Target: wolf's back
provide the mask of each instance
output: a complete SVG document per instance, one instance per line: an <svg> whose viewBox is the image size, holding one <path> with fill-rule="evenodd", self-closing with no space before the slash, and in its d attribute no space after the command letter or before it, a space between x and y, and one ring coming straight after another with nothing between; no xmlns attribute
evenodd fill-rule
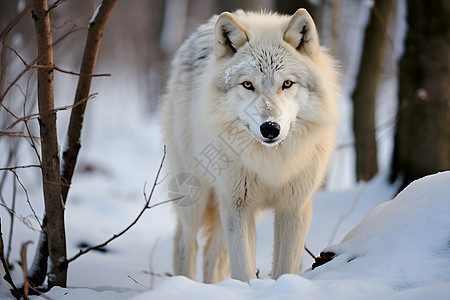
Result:
<svg viewBox="0 0 450 300"><path fill-rule="evenodd" d="M172 171L177 170L181 172L185 171L190 168L186 165L191 160L195 153L194 149L193 132L199 129L196 123L196 115L197 111L196 102L200 96L202 88L205 70L214 52L214 27L218 16L214 16L206 23L202 25L193 33L184 42L177 52L173 60L165 93L162 99L161 118L164 142L167 147L169 162Z"/></svg>

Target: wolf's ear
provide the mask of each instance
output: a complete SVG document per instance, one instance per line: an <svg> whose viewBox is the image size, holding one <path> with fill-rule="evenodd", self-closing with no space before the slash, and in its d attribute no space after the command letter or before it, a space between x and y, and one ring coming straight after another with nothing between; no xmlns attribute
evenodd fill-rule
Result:
<svg viewBox="0 0 450 300"><path fill-rule="evenodd" d="M295 48L299 51L307 54L313 56L318 51L319 47L319 42L315 24L312 18L309 14L306 9L298 9L292 16L288 25L284 33L284 40Z"/></svg>
<svg viewBox="0 0 450 300"><path fill-rule="evenodd" d="M226 56L231 56L242 46L248 41L244 26L229 12L224 12L219 16L215 26L215 45L214 47L216 56L218 59Z"/></svg>

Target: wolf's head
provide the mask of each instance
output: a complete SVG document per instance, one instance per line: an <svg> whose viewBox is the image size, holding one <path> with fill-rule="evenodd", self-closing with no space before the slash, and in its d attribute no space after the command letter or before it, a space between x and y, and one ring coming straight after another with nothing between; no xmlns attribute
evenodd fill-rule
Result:
<svg viewBox="0 0 450 300"><path fill-rule="evenodd" d="M323 65L327 65L322 58L317 32L313 20L306 10L300 9L291 17L269 14L256 14L239 11L234 14L223 12L217 20L215 28L215 57L220 75L216 83L223 93L225 105L239 118L241 125L246 127L257 141L267 146L277 145L285 139L292 130L300 130L309 123L320 123L331 117L326 114L326 104L322 98L328 98Z"/></svg>

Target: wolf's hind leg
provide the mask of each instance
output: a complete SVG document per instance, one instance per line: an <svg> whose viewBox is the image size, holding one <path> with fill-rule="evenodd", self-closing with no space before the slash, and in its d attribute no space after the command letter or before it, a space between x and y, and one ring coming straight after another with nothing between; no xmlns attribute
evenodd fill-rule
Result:
<svg viewBox="0 0 450 300"><path fill-rule="evenodd" d="M174 275L183 275L191 279L195 280L195 263L196 255L198 247L196 239L196 234L190 232L186 232L186 230L180 222L178 222L175 236L174 247Z"/></svg>
<svg viewBox="0 0 450 300"><path fill-rule="evenodd" d="M218 212L216 203L209 205L213 207L207 209L207 211L209 222L207 235L209 235L207 243L204 250L203 275L203 281L206 283L215 283L224 280L229 271L230 266L228 252L227 242L224 230L223 229Z"/></svg>
<svg viewBox="0 0 450 300"><path fill-rule="evenodd" d="M174 271L175 275L183 275L191 279L195 280L196 258L198 248L197 239L197 234L202 224L202 220L205 209L206 200L204 196L191 206L187 207L176 207L178 218L178 223L177 225L174 243Z"/></svg>

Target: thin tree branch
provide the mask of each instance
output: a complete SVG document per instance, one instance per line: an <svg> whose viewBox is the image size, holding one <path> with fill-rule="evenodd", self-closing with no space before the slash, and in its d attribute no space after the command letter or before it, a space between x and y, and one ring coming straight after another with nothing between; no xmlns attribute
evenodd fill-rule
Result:
<svg viewBox="0 0 450 300"><path fill-rule="evenodd" d="M71 71L63 70L56 66L46 66L34 65L30 67L34 69L44 69L55 70L64 73L72 75L80 76L97 77L107 77L112 75L108 73L100 74L86 74L78 73Z"/></svg>
<svg viewBox="0 0 450 300"><path fill-rule="evenodd" d="M29 197L28 192L24 185L21 181L18 175L13 168L8 171L11 171L14 175L17 181L22 188L26 196L26 199L29 206L36 220L41 228L42 230L43 228L43 227L32 205Z"/></svg>
<svg viewBox="0 0 450 300"><path fill-rule="evenodd" d="M6 72L5 73L6 67L5 63L6 61L6 55L5 46L7 43L7 38L9 33L18 23L26 14L31 7L31 3L25 7L25 8L16 18L0 35L1 38L2 36L2 44L3 46L1 59L0 86L0 91L2 91ZM2 99L0 99L0 103L2 103Z"/></svg>
<svg viewBox="0 0 450 300"><path fill-rule="evenodd" d="M9 263L10 254L12 249L12 244L14 225L14 220L15 220L13 211L15 210L16 200L17 191L16 187L17 183L14 179L13 182L13 187L12 191L13 191L11 208L10 217L9 235L8 240L7 252L6 257L6 261Z"/></svg>
<svg viewBox="0 0 450 300"><path fill-rule="evenodd" d="M41 165L23 165L25 166L20 166L8 167L0 168L0 171L13 171L17 169L32 168L41 168Z"/></svg>
<svg viewBox="0 0 450 300"><path fill-rule="evenodd" d="M76 32L79 28L78 29L75 25L59 38L48 46L42 53L39 53L38 57L37 57L17 75L15 79L12 81L1 95L0 98L0 103L1 105L3 101L6 96L11 89L23 76L25 74L39 61L50 51L59 43L72 33ZM1 107L5 108L3 105Z"/></svg>
<svg viewBox="0 0 450 300"><path fill-rule="evenodd" d="M309 255L314 259L316 258L312 252L306 247L306 246L305 244L304 248Z"/></svg>
<svg viewBox="0 0 450 300"><path fill-rule="evenodd" d="M8 49L14 53L22 62L25 66L29 66L28 65L23 57L13 48L8 45L7 45L5 41L1 41L3 45L3 47Z"/></svg>
<svg viewBox="0 0 450 300"><path fill-rule="evenodd" d="M99 49L106 23L117 1L118 0L103 0L101 4L97 9L97 13L90 22L80 70L80 76L78 82L74 103L78 103L81 99L85 99L89 94ZM81 147L80 139L84 117L86 103L80 103L82 104L72 109L67 136L66 149L63 149L63 168L61 172L62 180L66 185L62 187L62 195L63 203L67 202L67 197L70 187L73 174L77 161L78 154Z"/></svg>
<svg viewBox="0 0 450 300"><path fill-rule="evenodd" d="M47 14L51 12L51 10L52 10L61 4L67 1L68 0L58 0L56 1L48 8L46 14L47 12Z"/></svg>
<svg viewBox="0 0 450 300"><path fill-rule="evenodd" d="M23 292L23 296L25 300L28 300L29 290L29 282L27 278L27 260L26 256L27 246L31 243L33 242L29 241L28 242L22 243L20 255L21 257L21 266L23 274L24 281Z"/></svg>
<svg viewBox="0 0 450 300"><path fill-rule="evenodd" d="M23 121L26 122L33 118L39 117L43 115L53 114L53 113L66 110L72 109L78 106L83 104L87 101L99 94L97 93L93 93L95 94L90 95L86 98L81 100L74 104L60 107L58 108L53 108L49 110L29 115L24 117L18 118L12 124L7 127L7 131L11 129L19 123Z"/></svg>
<svg viewBox="0 0 450 300"><path fill-rule="evenodd" d="M1 229L1 216L0 219L0 260L3 266L5 273L4 277L3 278L12 288L11 294L17 299L21 299L21 294L14 283L10 274L8 264L4 256L4 247Z"/></svg>
<svg viewBox="0 0 450 300"><path fill-rule="evenodd" d="M149 196L146 200L145 204L143 208L135 219L134 221L119 233L115 234L109 239L102 243L95 246L92 246L85 249L80 249L78 253L71 258L67 260L67 265L81 256L93 250L97 250L106 246L112 241L116 239L124 234L137 223L145 211L152 208L163 204L169 202L174 201L179 199L173 199L159 203L155 204L156 205L149 206L154 191L158 181L159 176L165 160L166 154L166 146L164 146L164 153L152 188Z"/></svg>
<svg viewBox="0 0 450 300"><path fill-rule="evenodd" d="M0 37L4 37L3 38L5 41L5 36L7 36L12 29L16 26L25 15L31 7L31 3L29 4L28 4L16 18L2 33L1 31Z"/></svg>

